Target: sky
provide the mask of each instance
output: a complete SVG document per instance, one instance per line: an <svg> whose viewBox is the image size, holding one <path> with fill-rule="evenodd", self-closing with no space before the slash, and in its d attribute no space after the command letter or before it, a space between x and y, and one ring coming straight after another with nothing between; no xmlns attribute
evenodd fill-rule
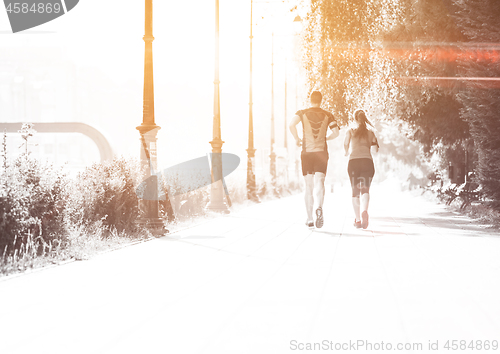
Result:
<svg viewBox="0 0 500 354"><path fill-rule="evenodd" d="M154 1L153 44L155 91L155 121L161 128L158 137L158 157L160 165L172 165L210 152L213 115L215 1L194 0L190 1ZM6 13L0 10L0 51L15 47L32 48L36 47L59 48L65 59L73 63L81 74L90 68L98 70L104 77L115 85L131 87L133 99L124 99L116 111L138 119L136 123L121 119L119 115L104 118L101 123L104 132L116 147L119 154L139 156L138 132L134 128L142 122L142 93L144 53L144 1L94 0L81 0L76 7L65 15L45 24L23 32L12 34ZM301 55L293 50L293 41L301 27L292 21L298 13L290 11L292 3L268 3L256 1L254 8L254 116L255 144L258 156L269 152L271 105L271 58L274 51L274 64L276 150L282 149L285 130L284 111L285 65L288 85L287 120L291 119L296 108L301 107L302 79L297 67L297 58ZM249 52L250 0L220 0L220 47L221 111L223 150L241 156L244 167L248 140ZM274 31L274 49L271 39ZM266 158L262 155L263 165Z"/></svg>

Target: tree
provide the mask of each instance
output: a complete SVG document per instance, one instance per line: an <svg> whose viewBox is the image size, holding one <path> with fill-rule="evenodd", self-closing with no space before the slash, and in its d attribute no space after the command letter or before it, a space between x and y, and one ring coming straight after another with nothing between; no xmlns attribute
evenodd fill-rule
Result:
<svg viewBox="0 0 500 354"><path fill-rule="evenodd" d="M450 152L466 145L472 139L477 155L477 181L483 186L484 194L500 210L500 169L498 165L500 158L500 90L490 88L486 85L465 86L457 79L457 85L443 85L444 80L428 80L422 78L435 77L500 77L499 55L495 49L481 50L481 43L498 43L500 39L500 2L496 0L402 0L398 1L324 0L312 0L305 35L305 67L307 71L309 89L317 88L323 92L326 104L345 125L348 120L348 113L359 107L365 108L369 113L389 122L405 121L409 129L408 136L422 143L427 156L440 150L442 159L457 158Z"/></svg>
<svg viewBox="0 0 500 354"><path fill-rule="evenodd" d="M500 121L500 90L496 88L490 88L487 83L483 85L475 85L460 91L456 95L457 99L461 104L460 115L468 124L470 132L478 158L476 169L477 181L482 185L484 196L490 200L493 207L500 210ZM463 76L478 77L500 77L500 69L498 62L498 52L493 49L485 49L492 43L498 43L500 39L500 25L497 20L500 15L500 2L493 0L478 0L473 2L449 1L449 6L452 16L457 26L466 38L469 50L476 50L479 55L472 56L466 60L465 58L459 60L458 69Z"/></svg>

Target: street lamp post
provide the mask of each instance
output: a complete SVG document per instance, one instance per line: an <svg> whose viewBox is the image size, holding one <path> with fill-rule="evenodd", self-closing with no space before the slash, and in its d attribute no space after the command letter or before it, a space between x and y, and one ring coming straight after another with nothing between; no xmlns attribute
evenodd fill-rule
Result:
<svg viewBox="0 0 500 354"><path fill-rule="evenodd" d="M298 109L298 81L298 74L296 71L295 78L295 111L299 110ZM296 153L295 160L295 168L297 181L300 177L300 166L299 168L300 163L297 155ZM302 21L301 16L297 15L292 23L296 24L300 24ZM295 33L296 37L297 33ZM297 150L297 146L295 149Z"/></svg>
<svg viewBox="0 0 500 354"><path fill-rule="evenodd" d="M295 156L295 171L297 180L301 179L300 178L300 166L299 157L297 154L297 152L301 150L296 147L295 148L296 153ZM298 75L296 72L295 79L295 111L298 111L298 85Z"/></svg>
<svg viewBox="0 0 500 354"><path fill-rule="evenodd" d="M288 58L285 58L285 71L284 94L284 147L286 155L285 156L285 165L286 167L284 173L285 171L285 184L288 185L288 177L289 157L288 148L287 137L288 133L287 114L288 114L287 107L288 100L287 102L288 87L287 76L288 72L287 68L288 64Z"/></svg>
<svg viewBox="0 0 500 354"><path fill-rule="evenodd" d="M285 76L284 95L284 143L284 147L287 151L288 150L287 141L287 94L287 71L288 61L286 57L285 62Z"/></svg>
<svg viewBox="0 0 500 354"><path fill-rule="evenodd" d="M271 78L271 125L270 158L270 172L272 180L273 186L276 179L276 155L274 151L275 135L274 112L274 31L272 34L272 43Z"/></svg>
<svg viewBox="0 0 500 354"><path fill-rule="evenodd" d="M249 89L249 123L248 146L247 152L248 156L247 169L247 198L253 201L258 202L259 200L256 193L256 187L254 166L255 150L254 145L253 122L253 46L253 0L251 0L250 28L250 66Z"/></svg>
<svg viewBox="0 0 500 354"><path fill-rule="evenodd" d="M253 23L253 0L251 0L250 33L250 88L249 129L249 136L248 161L247 180L248 196L249 200L253 194L252 191L252 185L255 189L255 176L252 169L252 159L255 155L255 150L253 147L253 117L252 108L253 104L252 97L252 43L253 37L252 33ZM272 36L272 47L271 70L271 124L270 159L270 172L274 193L276 193L276 186L275 186L277 174L276 167L276 154L274 150L275 141L274 96L274 30ZM285 131L284 144L286 150L287 148L287 84L286 71L285 74ZM265 3L280 3L280 1L262 1ZM293 22L296 22L301 20L298 15Z"/></svg>
<svg viewBox="0 0 500 354"><path fill-rule="evenodd" d="M220 96L219 63L219 0L215 0L215 68L214 91L214 106L213 129L213 138L210 142L212 149L211 161L212 163L212 174L213 182L211 185L210 201L207 206L207 209L219 212L229 213L229 209L224 201L223 194L224 192L223 187L222 156L222 146L224 142L221 138L220 105Z"/></svg>
<svg viewBox="0 0 500 354"><path fill-rule="evenodd" d="M148 189L152 189L153 200L140 200L139 205L141 215L138 222L145 225L149 228L156 231L160 230L164 231L164 222L159 216L158 180L155 172L157 169L157 149L156 144L157 140L156 136L160 127L156 125L154 111L154 91L152 43L154 39L153 34L153 13L152 0L145 0L145 34L143 38L145 42L144 84L143 99L143 121L141 125L135 128L140 132L141 148L141 152L140 156L142 165L145 169L148 180Z"/></svg>

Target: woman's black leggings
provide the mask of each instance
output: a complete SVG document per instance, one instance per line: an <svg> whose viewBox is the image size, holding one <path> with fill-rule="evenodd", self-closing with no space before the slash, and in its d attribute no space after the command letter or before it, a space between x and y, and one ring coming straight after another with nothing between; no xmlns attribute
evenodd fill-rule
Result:
<svg viewBox="0 0 500 354"><path fill-rule="evenodd" d="M369 193L369 189L375 172L373 160L368 158L361 158L359 159L355 159L349 160L348 167L348 172L352 189L352 197L358 197L362 194Z"/></svg>

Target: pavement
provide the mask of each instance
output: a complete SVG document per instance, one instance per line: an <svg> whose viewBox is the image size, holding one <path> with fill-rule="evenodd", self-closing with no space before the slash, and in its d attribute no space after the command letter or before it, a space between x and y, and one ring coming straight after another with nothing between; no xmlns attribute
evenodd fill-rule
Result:
<svg viewBox="0 0 500 354"><path fill-rule="evenodd" d="M500 234L475 223L467 218L414 194L373 187L370 211L370 224L367 230L354 229L349 192L345 188L326 195L324 208L325 224L321 229L307 229L302 195L255 204L157 239L100 255L86 261L79 261L12 278L0 278L0 353L114 353L229 354L341 352L461 353L500 352Z"/></svg>

